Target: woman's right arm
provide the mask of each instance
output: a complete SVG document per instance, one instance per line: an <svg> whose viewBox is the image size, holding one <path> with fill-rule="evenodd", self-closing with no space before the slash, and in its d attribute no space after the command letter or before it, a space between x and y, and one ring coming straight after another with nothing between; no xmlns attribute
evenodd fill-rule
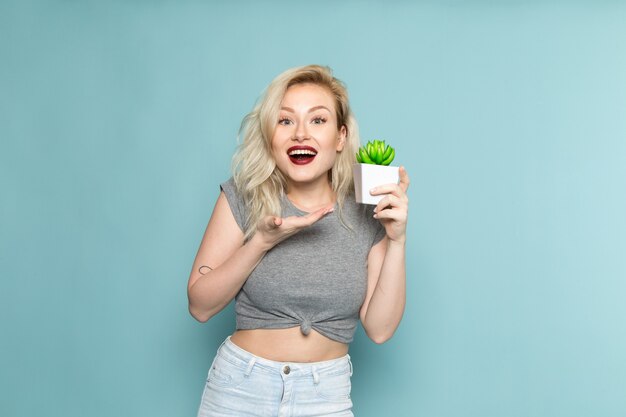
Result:
<svg viewBox="0 0 626 417"><path fill-rule="evenodd" d="M205 322L224 308L235 296L249 275L264 255L266 251L259 245L257 240L251 238L244 246L244 234L236 222L223 191L219 196L200 245L189 277L188 288L189 311L194 318L201 322Z"/></svg>
<svg viewBox="0 0 626 417"><path fill-rule="evenodd" d="M244 245L244 236L233 215L223 190L219 196L196 256L189 278L187 291L191 316L201 322L205 322L224 308L234 298L249 276L268 250L281 241L314 223L332 210L332 207L323 208L306 216L298 217L294 216L285 218L268 216L259 223L256 233Z"/></svg>

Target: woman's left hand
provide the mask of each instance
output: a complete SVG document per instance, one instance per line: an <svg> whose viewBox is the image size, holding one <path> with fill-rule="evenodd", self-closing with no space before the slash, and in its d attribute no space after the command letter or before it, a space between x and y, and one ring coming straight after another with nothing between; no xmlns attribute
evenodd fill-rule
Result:
<svg viewBox="0 0 626 417"><path fill-rule="evenodd" d="M406 192L409 185L409 178L405 169L402 165L399 169L399 184L388 184L377 187L369 191L371 195L387 194L377 205L374 210L374 217L380 221L385 228L388 239L398 242L404 243L406 239L406 227L408 211L408 198Z"/></svg>

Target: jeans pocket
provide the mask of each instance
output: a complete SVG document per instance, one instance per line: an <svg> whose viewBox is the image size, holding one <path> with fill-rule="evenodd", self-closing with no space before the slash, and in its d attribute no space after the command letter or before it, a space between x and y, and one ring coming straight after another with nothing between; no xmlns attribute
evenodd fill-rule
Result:
<svg viewBox="0 0 626 417"><path fill-rule="evenodd" d="M319 382L315 386L316 395L320 398L329 401L343 401L350 400L351 386L351 380L349 371L341 374L329 375L321 375Z"/></svg>
<svg viewBox="0 0 626 417"><path fill-rule="evenodd" d="M219 356L218 356L214 362L208 374L207 383L220 387L227 388L237 387L246 380L245 370L243 370Z"/></svg>

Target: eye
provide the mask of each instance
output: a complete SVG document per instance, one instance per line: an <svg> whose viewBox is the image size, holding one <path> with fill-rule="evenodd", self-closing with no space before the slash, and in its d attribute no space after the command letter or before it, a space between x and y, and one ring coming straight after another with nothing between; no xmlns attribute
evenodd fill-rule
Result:
<svg viewBox="0 0 626 417"><path fill-rule="evenodd" d="M319 116L317 117L315 117L312 121L313 124L323 124L327 122L326 118Z"/></svg>
<svg viewBox="0 0 626 417"><path fill-rule="evenodd" d="M279 118L278 123L280 125L288 125L292 123L292 121L288 118L284 117L280 117L282 118Z"/></svg>

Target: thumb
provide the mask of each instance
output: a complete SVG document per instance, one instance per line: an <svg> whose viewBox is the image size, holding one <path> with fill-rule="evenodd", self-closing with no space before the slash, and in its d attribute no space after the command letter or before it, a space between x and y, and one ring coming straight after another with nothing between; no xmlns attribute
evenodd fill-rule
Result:
<svg viewBox="0 0 626 417"><path fill-rule="evenodd" d="M267 230L271 230L275 229L281 225L282 223L282 218L274 216L268 216L263 219L263 223L264 225Z"/></svg>
<svg viewBox="0 0 626 417"><path fill-rule="evenodd" d="M403 165L399 169L399 175L400 179L399 184L403 191L406 192L409 186L410 182L408 175Z"/></svg>

